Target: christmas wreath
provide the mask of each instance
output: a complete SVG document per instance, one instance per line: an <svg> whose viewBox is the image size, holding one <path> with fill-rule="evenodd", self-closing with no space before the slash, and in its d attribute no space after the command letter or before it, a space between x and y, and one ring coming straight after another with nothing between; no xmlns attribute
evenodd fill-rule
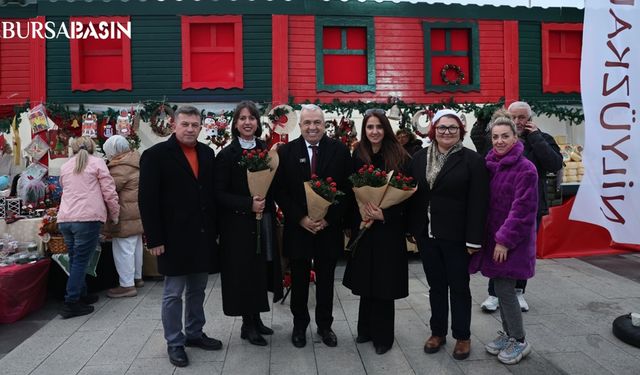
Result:
<svg viewBox="0 0 640 375"><path fill-rule="evenodd" d="M441 70L440 73L441 78L445 84L450 85L457 86L461 84L465 77L465 75L460 66L452 64L445 64ZM456 75L456 80L452 81L447 78L447 74L450 69L454 71Z"/></svg>
<svg viewBox="0 0 640 375"><path fill-rule="evenodd" d="M160 137L164 137L168 136L172 134L172 130L170 120L173 116L173 109L169 106L164 104L160 104L152 113L150 117L150 126L153 132Z"/></svg>

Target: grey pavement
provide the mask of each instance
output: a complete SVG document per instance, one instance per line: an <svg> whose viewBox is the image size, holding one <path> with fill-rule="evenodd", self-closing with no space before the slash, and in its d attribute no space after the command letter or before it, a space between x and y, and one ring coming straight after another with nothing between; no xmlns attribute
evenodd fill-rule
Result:
<svg viewBox="0 0 640 375"><path fill-rule="evenodd" d="M262 314L263 320L276 331L267 347L255 347L240 338L241 318L226 317L222 312L220 282L217 275L210 276L205 309L207 315L206 334L223 340L224 346L221 351L209 352L187 347L191 364L185 368L175 368L167 359L160 317L162 283L148 282L135 298L109 300L103 295L92 315L65 320L55 317L0 359L0 373L4 375L23 374L63 375L78 374L347 374L596 374L640 374L640 349L623 343L611 334L611 323L618 316L633 311L640 312L640 283L584 261L576 259L538 260L536 277L529 281L526 297L531 309L523 315L528 338L533 348L532 354L517 365L505 366L484 351L483 345L494 338L501 326L498 313L488 314L481 312L479 306L486 296L486 279L479 275L472 275L471 285L474 302L472 320L472 352L469 360L457 361L451 357L455 340L450 337L443 351L430 355L423 353L423 343L429 335L428 322L430 314L427 285L420 261L410 262L410 296L396 302L396 340L391 351L377 356L371 343L355 344L358 301L340 282L345 266L339 266L336 272L333 327L339 342L336 348L326 347L317 336L313 322L307 331L308 345L303 349L294 348L290 342L292 323L288 302L274 305L271 312ZM640 254L624 255L626 261L640 265ZM311 285L310 306L313 310L315 296Z"/></svg>

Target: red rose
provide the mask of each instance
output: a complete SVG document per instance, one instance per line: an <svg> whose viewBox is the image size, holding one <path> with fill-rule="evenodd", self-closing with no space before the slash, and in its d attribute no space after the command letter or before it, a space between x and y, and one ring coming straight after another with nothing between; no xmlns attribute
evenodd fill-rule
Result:
<svg viewBox="0 0 640 375"><path fill-rule="evenodd" d="M248 152L247 150L243 150L242 155L246 155L245 156L249 153Z"/></svg>
<svg viewBox="0 0 640 375"><path fill-rule="evenodd" d="M383 171L382 174L383 177L386 177L387 175L386 171Z"/></svg>
<svg viewBox="0 0 640 375"><path fill-rule="evenodd" d="M330 188L332 189L330 189L332 193L336 193L337 192L337 188L333 187Z"/></svg>
<svg viewBox="0 0 640 375"><path fill-rule="evenodd" d="M312 174L311 177L311 179L316 179L319 177L315 174Z"/></svg>
<svg viewBox="0 0 640 375"><path fill-rule="evenodd" d="M403 186L402 190L406 191L411 189L407 186Z"/></svg>
<svg viewBox="0 0 640 375"><path fill-rule="evenodd" d="M381 172L376 172L375 175L377 177L381 177L382 173L381 175Z"/></svg>
<svg viewBox="0 0 640 375"><path fill-rule="evenodd" d="M326 180L327 182L331 183L333 180L333 178L331 177L327 177Z"/></svg>
<svg viewBox="0 0 640 375"><path fill-rule="evenodd" d="M320 186L321 188L321 184L322 185L320 181L317 181L315 184L315 186L319 188Z"/></svg>
<svg viewBox="0 0 640 375"><path fill-rule="evenodd" d="M331 182L330 185L331 187L335 187L338 185L334 182Z"/></svg>

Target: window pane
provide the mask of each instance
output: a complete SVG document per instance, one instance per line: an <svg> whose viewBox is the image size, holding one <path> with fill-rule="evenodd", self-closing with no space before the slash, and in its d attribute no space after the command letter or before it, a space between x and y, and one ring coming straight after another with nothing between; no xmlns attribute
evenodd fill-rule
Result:
<svg viewBox="0 0 640 375"><path fill-rule="evenodd" d="M366 55L324 55L323 59L324 63L324 82L328 85L363 85L367 84L367 59Z"/></svg>
<svg viewBox="0 0 640 375"><path fill-rule="evenodd" d="M228 23L220 23L215 25L216 37L216 47L234 47L234 24Z"/></svg>
<svg viewBox="0 0 640 375"><path fill-rule="evenodd" d="M190 43L191 47L212 47L212 25L203 23L195 23L190 25Z"/></svg>
<svg viewBox="0 0 640 375"><path fill-rule="evenodd" d="M192 81L197 82L233 82L235 79L235 64L234 53L192 53L191 60L191 67Z"/></svg>
<svg viewBox="0 0 640 375"><path fill-rule="evenodd" d="M444 51L446 46L445 45L445 30L443 29L431 29L431 50L434 51Z"/></svg>
<svg viewBox="0 0 640 375"><path fill-rule="evenodd" d="M347 49L365 50L367 49L366 28L362 27L351 27L347 29Z"/></svg>
<svg viewBox="0 0 640 375"><path fill-rule="evenodd" d="M341 27L323 27L323 49L342 49L341 40Z"/></svg>
<svg viewBox="0 0 640 375"><path fill-rule="evenodd" d="M451 44L450 48L454 51L469 51L469 35L470 29L450 29L450 34Z"/></svg>
<svg viewBox="0 0 640 375"><path fill-rule="evenodd" d="M461 84L462 85L467 85L473 83L473 78L471 74L469 57L465 56L437 56L432 58L432 63L431 80L433 85L447 85L441 78L441 71L446 64L460 66L465 77ZM447 71L446 77L451 81L455 81L457 76L456 72L452 69Z"/></svg>

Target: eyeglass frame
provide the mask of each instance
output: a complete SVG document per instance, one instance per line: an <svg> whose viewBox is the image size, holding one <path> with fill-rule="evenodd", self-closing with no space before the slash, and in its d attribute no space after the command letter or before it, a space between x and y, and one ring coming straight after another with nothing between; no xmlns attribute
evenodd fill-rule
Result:
<svg viewBox="0 0 640 375"><path fill-rule="evenodd" d="M447 133L447 132L452 135L458 134L459 130L460 130L460 126L453 126L455 125L449 126L440 125L435 127L436 132L441 135L443 135Z"/></svg>

